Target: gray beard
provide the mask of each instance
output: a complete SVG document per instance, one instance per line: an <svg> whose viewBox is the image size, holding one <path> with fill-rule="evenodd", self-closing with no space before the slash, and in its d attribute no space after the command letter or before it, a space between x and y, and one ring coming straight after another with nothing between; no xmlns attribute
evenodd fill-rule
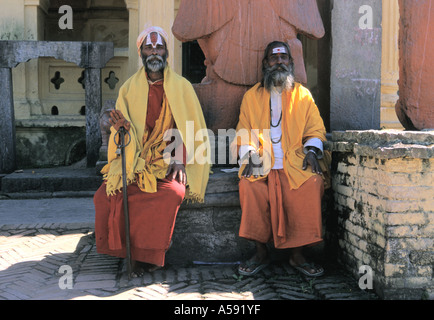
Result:
<svg viewBox="0 0 434 320"><path fill-rule="evenodd" d="M264 69L264 86L267 90L271 91L273 87L279 87L285 90L289 90L293 88L295 80L294 77L293 66L292 64L288 66L282 65L274 65L273 67L269 67ZM283 70L277 70L280 66Z"/></svg>
<svg viewBox="0 0 434 320"><path fill-rule="evenodd" d="M142 62L147 72L159 72L163 71L166 65L166 62L164 58L160 56L156 55L152 55L147 57L142 57Z"/></svg>

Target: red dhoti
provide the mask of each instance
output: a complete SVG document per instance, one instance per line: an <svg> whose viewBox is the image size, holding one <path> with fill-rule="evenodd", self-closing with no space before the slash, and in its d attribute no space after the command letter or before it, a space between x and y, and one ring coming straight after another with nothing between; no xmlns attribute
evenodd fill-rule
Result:
<svg viewBox="0 0 434 320"><path fill-rule="evenodd" d="M178 210L183 200L185 193L185 186L174 180L158 180L156 193L146 193L140 190L136 184L127 186L130 226L131 256L133 260L144 262L164 267L165 259L165 254L170 245ZM112 196L106 196L106 185L102 184L95 194L94 201L96 214L95 219L95 232L97 252L124 258L126 254L124 209L122 191Z"/></svg>
<svg viewBox="0 0 434 320"><path fill-rule="evenodd" d="M267 178L262 180L251 182L246 179L240 179L239 188L242 215L239 236L245 238L263 243L274 242L274 246L279 249L292 248L316 244L322 241L321 201L324 191L324 183L322 178L317 175L310 178L298 189L290 190L288 180L284 170L271 170Z"/></svg>

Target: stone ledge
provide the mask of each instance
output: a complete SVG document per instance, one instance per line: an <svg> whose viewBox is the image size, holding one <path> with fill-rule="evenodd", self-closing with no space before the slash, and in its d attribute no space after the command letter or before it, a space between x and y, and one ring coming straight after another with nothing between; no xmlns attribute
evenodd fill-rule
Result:
<svg viewBox="0 0 434 320"><path fill-rule="evenodd" d="M383 159L403 158L404 157L426 159L434 158L434 131L425 131L421 132L413 131L387 130L369 130L365 131L336 131L332 133L332 151L337 152L352 152L357 155L368 156Z"/></svg>
<svg viewBox="0 0 434 320"><path fill-rule="evenodd" d="M390 130L359 130L337 131L332 132L332 138L333 142L337 142L341 141L365 144L372 144L377 143L381 145L400 142L404 144L414 144L414 143L428 146L434 144L434 130L430 131L414 131L394 130L388 129Z"/></svg>
<svg viewBox="0 0 434 320"><path fill-rule="evenodd" d="M28 119L16 119L15 123L17 127L26 128L61 128L80 127L85 128L86 124L86 120L85 116L51 116L47 115L42 117L35 117Z"/></svg>

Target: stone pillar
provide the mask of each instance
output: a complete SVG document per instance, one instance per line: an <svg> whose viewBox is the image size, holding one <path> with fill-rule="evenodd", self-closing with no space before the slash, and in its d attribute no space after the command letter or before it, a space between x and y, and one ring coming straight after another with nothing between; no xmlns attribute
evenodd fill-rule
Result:
<svg viewBox="0 0 434 320"><path fill-rule="evenodd" d="M49 1L45 0L24 0L24 27L25 29L24 40L36 41L40 41L44 39L44 23L45 15L48 13ZM25 74L25 88L26 104L28 104L30 108L30 115L38 116L43 114L42 107L39 97L39 59L33 59L24 64Z"/></svg>
<svg viewBox="0 0 434 320"><path fill-rule="evenodd" d="M99 121L102 103L101 86L101 68L85 68L85 80L86 122L86 143L87 163L87 167L94 167L99 157L99 151L101 144L101 133L99 125Z"/></svg>
<svg viewBox="0 0 434 320"><path fill-rule="evenodd" d="M413 130L434 129L434 113L433 111L434 91L432 87L434 82L434 60L431 55L434 51L434 41L432 41L432 36L434 32L434 3L432 0L420 1L411 1L399 0L400 18L399 43L399 66L400 70L399 81L399 99L396 105L396 112L400 121L406 129Z"/></svg>
<svg viewBox="0 0 434 320"><path fill-rule="evenodd" d="M0 87L0 110L1 114L0 121L0 173L10 173L16 169L16 147L15 122L13 96L12 69L1 67L0 70L0 79L2 79Z"/></svg>
<svg viewBox="0 0 434 320"><path fill-rule="evenodd" d="M357 130L380 129L381 67L382 41L382 2L373 0L335 0L333 4L332 17L332 46L330 109L330 130Z"/></svg>
<svg viewBox="0 0 434 320"><path fill-rule="evenodd" d="M139 34L139 18L138 9L139 7L138 0L125 0L126 4L129 14L129 29L128 52L128 77L132 76L136 72L141 63L137 51L136 40Z"/></svg>
<svg viewBox="0 0 434 320"><path fill-rule="evenodd" d="M398 63L399 59L398 43L399 27L399 8L397 0L382 0L383 7L382 24L382 63L381 86L381 127L388 129L403 129L397 117L395 110L395 106L398 99L398 89L399 67Z"/></svg>
<svg viewBox="0 0 434 320"><path fill-rule="evenodd" d="M337 225L336 230L339 260L356 278L360 278L359 268L363 266L372 270L372 280L373 288L383 299L411 299L434 298L433 268L434 246L434 203L433 199L434 189L434 132L418 132L391 130L368 130L362 131L333 132L333 156L332 177Z"/></svg>

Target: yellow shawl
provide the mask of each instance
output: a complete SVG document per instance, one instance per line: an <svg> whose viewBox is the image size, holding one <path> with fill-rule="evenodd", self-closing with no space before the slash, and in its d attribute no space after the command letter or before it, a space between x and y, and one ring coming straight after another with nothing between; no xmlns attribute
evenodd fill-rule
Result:
<svg viewBox="0 0 434 320"><path fill-rule="evenodd" d="M292 92L284 91L282 95L282 148L284 152L283 167L288 178L291 189L297 189L306 181L315 174L311 172L311 168L302 171L302 166L305 155L303 151L304 143L311 138L320 138L324 143L326 131L318 109L309 91L297 82ZM258 83L246 93L241 104L239 122L236 129L237 135L231 146L231 151L236 158L240 145L252 145L262 157L265 176L269 173L274 164L274 157L270 134L270 92ZM324 174L326 188L330 186L329 175L330 152L324 150L324 159L319 161ZM240 178L245 166L244 161L239 171ZM261 177L256 178L252 176L248 180L253 181L265 178Z"/></svg>
<svg viewBox="0 0 434 320"><path fill-rule="evenodd" d="M166 66L164 73L164 95L162 111L154 129L149 137L146 128L147 105L149 88L146 73L143 66L139 71L126 81L120 89L116 105L116 109L121 111L126 119L132 124L129 132L131 136L131 143L125 148L127 179L128 184L135 182L142 191L152 193L157 192L157 180L165 177L168 166L167 162L163 160L166 143L162 138L166 130L173 128L175 122L177 128L186 147L187 157L186 171L188 184L185 198L193 202L203 202L210 171L210 144L205 122L200 104L192 85L185 79L174 72L170 67ZM115 153L117 148L114 142L115 131L112 126L108 149L108 163L101 171L107 184L107 194L111 196L122 189L122 160Z"/></svg>

